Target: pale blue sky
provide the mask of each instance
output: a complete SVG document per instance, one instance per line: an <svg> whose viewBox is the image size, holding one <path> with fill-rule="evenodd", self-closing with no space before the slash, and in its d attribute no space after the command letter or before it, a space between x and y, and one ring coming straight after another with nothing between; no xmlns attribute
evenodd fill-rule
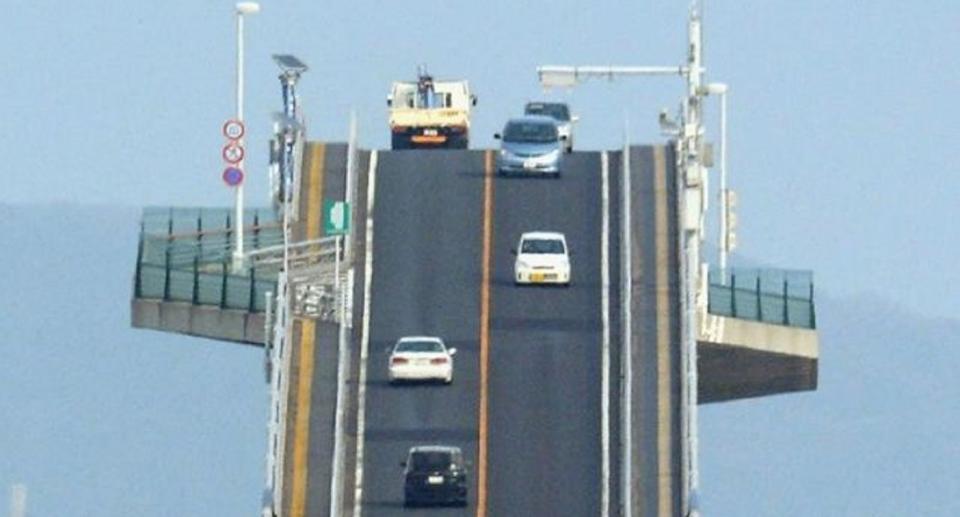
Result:
<svg viewBox="0 0 960 517"><path fill-rule="evenodd" d="M869 290L929 315L951 316L960 312L960 271L952 265L958 250L957 232L950 223L958 214L960 148L955 143L960 67L955 49L960 48L960 5L948 0L927 1L921 6L895 1L854 2L707 1L705 40L708 79L730 83L730 177L740 196L740 251L779 266L815 269L822 288L845 295ZM25 203L57 201L114 204L230 204L232 197L220 180L220 123L233 112L234 28L230 2L169 1L161 3L115 1L69 2L11 0L0 23L0 145L9 179L0 193L1 202ZM360 0L351 2L263 1L263 11L249 20L247 92L249 200L263 203L266 197L265 152L270 113L281 107L272 53L293 52L313 67L303 79L301 91L313 138L344 140L350 108L358 111L362 144L375 147L386 145L385 96L391 79L411 77L417 63L427 63L437 76L469 78L481 100L475 115L474 145L491 146L491 134L528 99L541 96L533 69L540 64L678 64L684 56L686 2L609 1L445 2L430 5L430 17L419 17L409 3ZM654 118L659 107L676 107L681 91L679 78L596 81L553 96L569 99L582 117L578 141L584 148L612 148L620 143L625 116L630 118L631 138L639 143L660 140Z"/></svg>
<svg viewBox="0 0 960 517"><path fill-rule="evenodd" d="M709 80L729 83L730 185L739 191L741 253L774 266L814 269L820 292L842 297L872 295L922 317L953 318L960 312L960 271L953 263L960 250L957 201L960 197L957 87L960 83L960 3L932 0L917 4L888 0L864 2L762 0L706 1L705 46ZM230 205L233 195L221 184L220 125L234 110L234 2L171 0L167 2L8 0L0 27L0 154L4 158L0 204L197 205ZM248 198L253 205L266 203L265 151L271 113L281 107L272 53L294 53L311 66L300 88L312 138L344 141L350 109L357 109L363 146L386 146L385 95L391 80L411 77L418 63L427 63L435 76L468 78L480 99L474 118L474 146L492 146L492 133L527 100L542 96L533 71L540 64L678 64L684 57L687 1L553 0L428 3L429 16L407 1L298 2L262 2L263 11L247 23ZM581 117L577 145L593 149L619 147L626 117L634 143L658 141L656 112L679 103L681 80L662 78L591 82L550 96L569 100ZM717 110L711 106L710 130L716 139Z"/></svg>

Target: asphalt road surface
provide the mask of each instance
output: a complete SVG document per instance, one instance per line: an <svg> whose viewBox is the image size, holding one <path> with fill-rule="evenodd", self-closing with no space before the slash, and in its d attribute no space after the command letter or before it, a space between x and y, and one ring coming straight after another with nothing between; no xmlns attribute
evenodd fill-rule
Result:
<svg viewBox="0 0 960 517"><path fill-rule="evenodd" d="M403 509L403 479L401 465L410 446L425 444L457 445L463 449L465 458L475 467L477 458L479 372L478 348L481 275L481 221L484 163L483 152L453 151L380 152L375 187L373 263L369 355L367 370L362 514L366 516L425 515L474 515L477 494L475 469L471 467L468 508ZM388 351L398 337L413 335L438 335L458 351L454 359L454 380L452 385L388 385L387 378Z"/></svg>

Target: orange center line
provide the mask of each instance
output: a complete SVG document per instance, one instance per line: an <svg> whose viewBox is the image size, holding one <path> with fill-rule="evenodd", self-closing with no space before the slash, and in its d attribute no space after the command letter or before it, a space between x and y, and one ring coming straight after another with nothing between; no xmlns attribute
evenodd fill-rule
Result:
<svg viewBox="0 0 960 517"><path fill-rule="evenodd" d="M478 458L477 517L486 517L487 507L487 459L488 379L489 333L490 303L490 270L492 242L492 209L493 193L492 152L488 150L485 154L484 165L485 169L484 180L483 223L481 303L480 326L480 382L478 440Z"/></svg>
<svg viewBox="0 0 960 517"><path fill-rule="evenodd" d="M300 362L298 375L293 457L293 476L291 493L290 516L301 517L306 514L307 483L309 468L308 462L310 409L312 394L316 329L314 320L306 318L300 321L300 347L299 354ZM308 173L309 177L307 196L305 239L311 240L320 237L322 212L321 207L323 189L325 144L314 143L307 146L309 161Z"/></svg>

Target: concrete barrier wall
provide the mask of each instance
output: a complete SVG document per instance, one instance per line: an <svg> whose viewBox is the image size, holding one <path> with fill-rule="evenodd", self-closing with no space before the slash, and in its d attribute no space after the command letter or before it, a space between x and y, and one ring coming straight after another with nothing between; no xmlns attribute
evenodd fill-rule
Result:
<svg viewBox="0 0 960 517"><path fill-rule="evenodd" d="M264 314L231 309L223 309L213 306L194 305L190 303L138 298L131 301L131 323L133 327L178 333L194 336L262 346L264 338Z"/></svg>
<svg viewBox="0 0 960 517"><path fill-rule="evenodd" d="M701 403L717 402L816 389L818 376L819 344L818 333L814 330L770 324L760 322L701 313L698 340L698 398Z"/></svg>
<svg viewBox="0 0 960 517"><path fill-rule="evenodd" d="M698 316L700 320L698 341L747 348L762 352L774 353L815 359L819 357L819 342L817 330L765 323L757 321L715 315L701 312Z"/></svg>

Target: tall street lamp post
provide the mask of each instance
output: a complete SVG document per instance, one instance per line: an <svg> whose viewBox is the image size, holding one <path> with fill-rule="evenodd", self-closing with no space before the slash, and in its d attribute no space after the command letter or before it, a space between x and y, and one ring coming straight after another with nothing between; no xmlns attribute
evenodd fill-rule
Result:
<svg viewBox="0 0 960 517"><path fill-rule="evenodd" d="M236 120L243 124L244 78L244 16L259 13L260 5L255 1L238 2L235 6L237 25L236 100ZM244 188L242 180L235 187L235 226L236 230L235 249L233 255L233 263L235 271L243 267L244 231ZM245 172L244 161L242 157L236 167ZM242 148L244 143L241 136L237 144Z"/></svg>

